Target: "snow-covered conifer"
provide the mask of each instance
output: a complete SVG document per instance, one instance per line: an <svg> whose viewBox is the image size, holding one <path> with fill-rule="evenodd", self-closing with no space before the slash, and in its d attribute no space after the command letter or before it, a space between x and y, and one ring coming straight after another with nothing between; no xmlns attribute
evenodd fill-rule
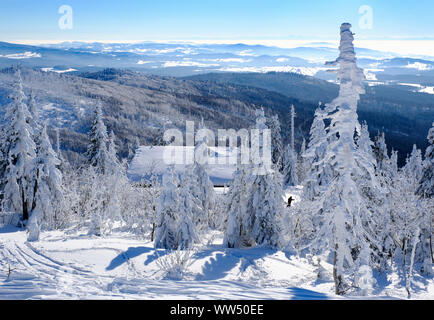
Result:
<svg viewBox="0 0 434 320"><path fill-rule="evenodd" d="M48 137L45 124L44 125L37 140L37 144L36 171L37 169L36 191L34 199L32 214L30 219L28 228L30 233L29 239L35 241L39 232L34 228L40 229L55 229L62 225L63 206L62 175L57 166L61 163L53 149Z"/></svg>
<svg viewBox="0 0 434 320"><path fill-rule="evenodd" d="M179 219L177 222L177 232L176 237L177 247L183 249L191 248L198 241L198 237L195 223L193 222L193 218L196 212L201 210L199 202L198 204L198 199L193 196L191 189L194 183L192 178L192 174L191 167L188 167L182 177L180 190L179 195Z"/></svg>
<svg viewBox="0 0 434 320"><path fill-rule="evenodd" d="M154 243L156 248L177 249L178 244L177 239L180 203L178 186L179 182L177 175L172 166L169 166L163 175L162 190L157 205L157 223L155 233L155 238Z"/></svg>
<svg viewBox="0 0 434 320"><path fill-rule="evenodd" d="M270 122L271 138L272 158L272 162L275 166L279 172L283 173L283 146L281 134L281 129L280 122L278 116L279 115L275 115L271 117Z"/></svg>
<svg viewBox="0 0 434 320"><path fill-rule="evenodd" d="M286 146L283 160L284 162L283 167L284 165L283 174L283 181L285 186L294 186L298 184L297 169L297 153L289 145L287 146Z"/></svg>
<svg viewBox="0 0 434 320"><path fill-rule="evenodd" d="M246 166L240 164L235 172L228 192L226 196L226 203L225 210L227 215L224 239L224 246L231 248L239 248L252 245L251 229L250 220L247 215L247 178L249 177Z"/></svg>
<svg viewBox="0 0 434 320"><path fill-rule="evenodd" d="M94 117L89 136L90 143L87 149L86 155L88 160L88 162L91 166L95 167L96 172L104 174L106 171L106 165L109 161L108 142L107 128L104 123L103 118L102 109L100 105L98 104L95 109Z"/></svg>
<svg viewBox="0 0 434 320"><path fill-rule="evenodd" d="M251 163L251 174L247 181L248 188L247 191L247 228L251 228L251 235L256 244L277 247L281 244L281 229L283 209L282 188L282 178L279 171L272 168L263 159L259 159L258 163ZM267 128L265 121L264 112L262 108L256 112L256 134L259 134L258 139L252 138L252 150L259 150L259 154L266 153L264 141L265 137L264 133Z"/></svg>
<svg viewBox="0 0 434 320"><path fill-rule="evenodd" d="M417 190L417 194L423 197L428 198L434 198L434 122L429 131L428 136L428 140L429 144L426 150L424 163L423 168L422 176L419 182L419 185Z"/></svg>
<svg viewBox="0 0 434 320"><path fill-rule="evenodd" d="M340 55L337 60L327 65L339 65L337 72L337 77L340 82L339 96L325 107L330 123L326 133L328 142L323 161L333 166L333 179L324 189L321 194L316 200L319 204L318 215L322 217L323 221L316 233L316 239L312 242L315 250L330 250L333 254L333 271L336 294L344 294L351 286L350 280L355 285L356 274L362 268L371 268L371 254L370 245L375 242L373 231L370 221L371 213L366 206L367 200L358 184L361 178L370 177L369 188L374 190L377 186L374 171L374 166L368 153L366 145L356 144L355 135L361 136L361 129L357 115L357 105L360 95L364 93L363 81L364 77L363 71L357 67L353 43L354 39L350 24L344 23L341 27ZM365 137L366 142L369 137Z"/></svg>
<svg viewBox="0 0 434 320"><path fill-rule="evenodd" d="M10 96L12 103L8 106L5 116L5 121L8 125L4 133L3 140L3 154L6 158L6 166L4 169L4 205L7 210L13 212L22 213L22 217L23 221L28 220L33 202L34 192L35 165L36 147L33 139L34 131L30 124L32 117L25 102L25 96L23 90L20 70L16 70L16 79L13 85L13 90Z"/></svg>

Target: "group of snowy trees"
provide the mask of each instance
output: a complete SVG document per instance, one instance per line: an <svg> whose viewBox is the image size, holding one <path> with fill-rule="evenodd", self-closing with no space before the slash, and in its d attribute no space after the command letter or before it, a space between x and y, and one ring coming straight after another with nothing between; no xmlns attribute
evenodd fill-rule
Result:
<svg viewBox="0 0 434 320"><path fill-rule="evenodd" d="M278 247L282 245L282 228L284 204L282 187L283 179L281 172L283 166L282 161L282 146L280 138L280 124L275 116L271 120L272 150L272 162L271 167L264 161L248 164L239 164L235 173L228 193L226 197L226 219L224 243L229 248L259 245ZM263 109L257 111L256 132L263 137L264 131L267 127ZM263 141L259 136L256 140L252 137L252 141L256 141L260 144L257 146L252 143L252 150L258 149L261 154Z"/></svg>
<svg viewBox="0 0 434 320"><path fill-rule="evenodd" d="M379 134L373 143L370 139L367 126L359 123L357 117L357 104L360 94L364 93L362 70L357 67L353 44L353 35L348 24L343 24L341 28L340 58L328 65L339 65L337 73L340 84L339 96L330 103L317 108L310 133L310 138L307 149L301 153L303 171L305 176L300 182L303 186L303 194L301 202L291 214L292 229L291 244L299 253L328 254L334 268L333 272L336 294L343 294L355 288L365 292L372 290L373 280L372 273L374 269L381 271L396 267L403 268L408 292L411 282L411 277L415 264L420 265L421 272L429 275L432 271L433 252L432 247L433 181L432 177L433 129L431 129L428 137L430 144L423 162L421 151L415 147L404 168L398 169L396 151L389 157L384 134Z"/></svg>
<svg viewBox="0 0 434 320"><path fill-rule="evenodd" d="M153 210L152 200L159 191L151 192L145 189L135 187L126 179L125 164L119 162L116 153L115 137L112 131L109 136L103 120L101 106L97 106L89 135L89 145L86 155L88 161L79 168L73 168L64 160L60 151L59 142L54 151L47 132L47 126L39 117L39 107L31 93L27 98L23 89L20 68L15 69L15 79L10 96L11 103L7 106L5 116L1 130L0 171L0 199L2 212L14 216L19 215L20 225L27 227L29 240L37 241L41 230L52 230L62 228L87 226L91 234L102 235L111 231L116 223L141 234L149 229L144 221L150 221Z"/></svg>
<svg viewBox="0 0 434 320"><path fill-rule="evenodd" d="M360 124L357 115L357 105L360 94L364 94L363 71L357 67L350 24L343 24L341 30L340 57L328 65L338 65L337 74L340 85L339 97L324 106L320 103L315 113L307 147L304 140L299 154L295 151L293 129L291 143L285 148L282 144L279 120L274 116L269 121L272 134L272 150L273 170L265 175L257 176L253 165L239 165L234 175L227 197L225 234L224 243L227 247L242 247L256 245L268 245L285 248L299 254L326 255L333 266L333 276L336 294L344 294L354 290L362 294L369 294L376 284L373 275L374 270L381 272L397 269L404 275L407 289L410 295L411 278L416 266L422 274L432 274L433 251L432 224L434 207L433 194L434 123L428 135L429 144L424 161L421 152L415 146L404 167L398 168L396 151L388 152L384 133L378 134L374 142L370 138L367 124ZM304 186L301 201L291 208L282 208L283 187L298 185ZM260 111L257 120L257 129L264 129ZM291 120L293 128L295 112L291 107Z"/></svg>
<svg viewBox="0 0 434 320"><path fill-rule="evenodd" d="M195 160L193 164L187 166L182 174L180 179L173 166L169 166L163 175L161 193L156 207L157 221L155 235L155 246L159 248L174 249L187 249L199 242L199 238L209 227L214 228L219 226L220 224L216 210L216 196L213 185L206 170L206 164L202 164L201 158L203 152L207 152L208 142L206 136L202 139L198 139L195 144L194 155Z"/></svg>
<svg viewBox="0 0 434 320"><path fill-rule="evenodd" d="M13 85L10 97L11 102L7 107L5 115L4 124L1 129L0 172L0 182L1 200L3 211L22 214L22 222L29 227L29 239L33 240L38 238L40 229L54 228L59 225L63 209L62 176L58 167L60 163L58 156L53 150L47 134L46 125L40 121L36 104L33 95L26 97L23 90L20 69L16 69L16 79Z"/></svg>

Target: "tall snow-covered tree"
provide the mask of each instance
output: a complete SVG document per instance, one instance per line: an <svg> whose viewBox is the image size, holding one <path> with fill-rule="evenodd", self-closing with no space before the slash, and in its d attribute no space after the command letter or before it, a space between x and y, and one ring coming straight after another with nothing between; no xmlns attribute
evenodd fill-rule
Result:
<svg viewBox="0 0 434 320"><path fill-rule="evenodd" d="M100 105L97 105L95 109L93 122L89 133L89 137L90 143L88 146L86 155L88 160L88 162L91 166L95 167L95 171L102 174L106 173L106 167L110 162L110 158L108 150L108 143L109 139L107 133L107 129L104 123L103 118L102 109Z"/></svg>
<svg viewBox="0 0 434 320"><path fill-rule="evenodd" d="M193 221L193 218L196 212L201 210L200 204L197 198L194 197L191 189L195 183L192 176L191 166L189 166L182 176L179 197L179 219L177 222L177 229L176 240L178 248L184 249L191 248L194 244L198 242L198 237L196 225Z"/></svg>
<svg viewBox="0 0 434 320"><path fill-rule="evenodd" d="M303 138L301 147L300 152L300 154L297 165L297 174L300 185L305 180L308 167L308 165L306 162L306 156L305 158L306 152L306 142L305 138Z"/></svg>
<svg viewBox="0 0 434 320"><path fill-rule="evenodd" d="M429 144L426 150L424 163L423 168L422 176L419 182L419 185L417 191L417 195L427 198L434 198L434 121L429 131L428 136L428 140Z"/></svg>
<svg viewBox="0 0 434 320"><path fill-rule="evenodd" d="M117 156L117 150L115 142L116 137L115 136L113 131L111 131L109 136L108 139L108 149L107 156L108 154L106 165L106 169L107 173L114 174L119 174L121 171L121 164Z"/></svg>
<svg viewBox="0 0 434 320"><path fill-rule="evenodd" d="M193 197L196 198L200 205L200 211L197 211L193 217L193 220L200 230L209 226L214 228L216 223L215 218L215 205L216 197L213 184L207 172L207 163L203 163L199 159L209 152L208 145L208 137L204 136L203 139L198 139L195 143L195 159L191 169L192 173L193 184L191 190ZM206 129L202 122L200 129Z"/></svg>
<svg viewBox="0 0 434 320"><path fill-rule="evenodd" d="M405 176L410 180L407 181L411 184L417 189L418 186L421 178L422 178L423 168L422 153L420 149L418 149L416 145L414 145L412 151L412 153L407 157L405 166L402 169L403 172Z"/></svg>
<svg viewBox="0 0 434 320"><path fill-rule="evenodd" d="M330 121L330 125L327 129L327 145L323 161L333 166L333 179L324 189L316 200L320 209L318 215L322 217L323 221L316 233L316 239L312 242L315 250L330 250L333 255L333 274L336 294L344 294L353 285L360 281L361 271L364 278L368 277L370 282L372 279L371 268L371 244L375 242L370 221L372 214L366 206L367 199L364 198L364 194L359 188L358 182L360 177L369 177L371 190L377 187L373 164L362 148L356 144L355 137L361 135L361 127L358 121L357 110L357 105L360 95L364 93L364 75L362 70L357 67L357 61L353 43L354 37L349 23L343 23L341 27L340 55L336 61L327 63L332 66L339 65L337 72L337 78L340 83L339 96L326 106L325 110Z"/></svg>
<svg viewBox="0 0 434 320"><path fill-rule="evenodd" d="M294 186L298 184L297 168L298 156L295 150L295 113L294 104L291 107L291 137L290 144L285 147L283 159L283 180L285 186Z"/></svg>
<svg viewBox="0 0 434 320"><path fill-rule="evenodd" d="M306 167L306 177L303 184L303 196L305 199L312 200L319 195L320 191L331 179L331 167L329 164L322 161L324 158L327 144L328 144L324 121L326 114L319 104L319 106L315 112L314 120L311 126L309 143L304 156Z"/></svg>
<svg viewBox="0 0 434 320"><path fill-rule="evenodd" d="M297 167L297 155L296 151L292 149L290 145L288 145L285 149L283 164L284 169L283 170L283 181L285 186L294 186L298 184Z"/></svg>
<svg viewBox="0 0 434 320"><path fill-rule="evenodd" d="M384 165L388 162L389 159L388 154L387 147L385 139L385 135L383 131L375 137L374 142L373 150L378 168L383 169Z"/></svg>
<svg viewBox="0 0 434 320"><path fill-rule="evenodd" d="M36 191L34 199L32 214L30 218L28 228L30 241L36 241L39 237L39 233L41 229L54 229L62 225L61 215L64 214L62 205L64 201L63 197L62 182L62 175L58 168L60 161L53 149L48 137L45 124L44 125L37 140L37 144L36 171L37 169Z"/></svg>
<svg viewBox="0 0 434 320"><path fill-rule="evenodd" d="M433 220L434 204L434 130L434 123L428 134L428 139L429 145L426 150L422 174L416 193L419 196L423 198L426 210L424 210L423 214L421 230L421 245L420 254L423 260L423 272L426 274L433 274L432 265L434 261L433 238L433 228L432 224Z"/></svg>
<svg viewBox="0 0 434 320"><path fill-rule="evenodd" d="M93 122L89 135L90 143L86 154L88 159L89 168L84 169L83 173L83 178L88 180L87 185L82 188L83 198L86 205L85 211L89 213L90 217L90 224L89 233L99 236L110 232L113 228L114 222L121 219L120 194L125 183L125 173L117 158L115 141L115 137L113 132L108 136L106 127L103 120L101 105L97 105Z"/></svg>
<svg viewBox="0 0 434 320"><path fill-rule="evenodd" d="M178 186L179 182L177 175L172 166L169 166L163 175L162 188L160 196L157 205L157 221L154 244L156 248L177 249L178 245L177 238L178 230L177 230L179 218L179 211L180 203Z"/></svg>
<svg viewBox="0 0 434 320"><path fill-rule="evenodd" d="M249 218L246 225L251 229L251 234L256 244L277 247L281 244L281 231L283 204L281 177L279 171L272 168L261 158L257 163L251 163L251 174L247 182L248 187L247 192L247 217ZM252 135L258 134L258 137L252 137L252 150L259 150L259 154L265 153L264 131L267 130L266 122L263 109L256 111L256 127L257 131L252 133Z"/></svg>
<svg viewBox="0 0 434 320"><path fill-rule="evenodd" d="M271 117L270 121L271 139L272 157L272 161L276 168L279 172L283 173L283 145L282 141L280 121L279 120L278 115L275 115Z"/></svg>
<svg viewBox="0 0 434 320"><path fill-rule="evenodd" d="M8 125L4 131L3 142L3 154L6 159L4 170L4 206L8 211L22 213L22 220L26 222L29 218L34 195L36 146L34 140L34 131L30 124L33 120L31 115L25 102L26 97L23 91L21 75L19 68L16 72L16 77L10 97L12 101L8 107L5 116L5 121Z"/></svg>
<svg viewBox="0 0 434 320"><path fill-rule="evenodd" d="M28 109L31 115L30 124L34 129L36 135L40 133L36 131L41 130L41 124L40 126L39 119L40 115L38 106L35 100L35 97L33 91L32 92L31 91L27 100Z"/></svg>
<svg viewBox="0 0 434 320"><path fill-rule="evenodd" d="M251 246L253 243L251 233L250 219L247 215L247 180L249 176L246 166L240 164L235 172L228 192L226 196L225 210L227 215L224 239L224 246L231 248L238 248Z"/></svg>

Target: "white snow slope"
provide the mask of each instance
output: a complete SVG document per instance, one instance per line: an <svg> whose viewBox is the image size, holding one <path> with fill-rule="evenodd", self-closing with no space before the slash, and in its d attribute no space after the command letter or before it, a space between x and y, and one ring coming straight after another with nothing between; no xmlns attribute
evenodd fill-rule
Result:
<svg viewBox="0 0 434 320"><path fill-rule="evenodd" d="M67 235L61 232L43 232L41 241L33 243L26 242L26 233L12 227L3 227L0 231L0 299L325 299L333 297L324 293L313 291L309 283L315 283L314 268L309 266L306 261L286 257L284 253L265 249L247 249L243 250L227 249L211 244L204 247L195 253L190 270L183 280L166 280L155 261L166 254L165 250L155 250L151 242L135 239L126 234L119 234L106 238L89 237L85 234ZM332 283L326 283L318 287L324 292L331 292ZM217 243L223 240L216 238Z"/></svg>
<svg viewBox="0 0 434 320"><path fill-rule="evenodd" d="M181 299L286 299L342 299L333 293L332 266L326 262L326 257L321 258L322 278L318 279L317 259L303 258L292 256L284 252L265 248L229 249L221 246L223 235L219 232L212 233L195 249L191 265L182 280L167 279L157 261L164 258L167 253L164 249L155 250L149 239L144 240L127 233L116 233L108 237L87 236L87 232L43 232L39 242L27 242L27 233L21 229L9 226L0 227L0 300L5 299L162 299L166 300ZM377 278L378 285L372 298L406 298L407 294L398 273L394 272ZM434 281L415 274L412 289L412 299L434 299ZM299 201L300 188L296 187L286 193L293 195ZM358 299L361 297L346 297Z"/></svg>
<svg viewBox="0 0 434 320"><path fill-rule="evenodd" d="M193 263L184 279L180 281L164 279L156 261L165 255L165 250L155 250L151 242L135 239L126 234L117 234L107 238L90 237L85 234L66 235L62 232L43 232L41 242L27 243L25 232L12 227L2 227L0 231L0 299L192 299L338 299L333 293L333 284L331 280L318 280L315 268L305 259L287 256L284 252L260 248L246 249L227 249L215 244L208 244L197 251L193 258ZM378 293L383 298L406 297L405 289L398 289L398 280L392 277ZM417 299L434 299L434 283L421 281L413 297ZM221 234L215 234L213 243L221 243ZM331 273L330 265L322 263L326 270Z"/></svg>

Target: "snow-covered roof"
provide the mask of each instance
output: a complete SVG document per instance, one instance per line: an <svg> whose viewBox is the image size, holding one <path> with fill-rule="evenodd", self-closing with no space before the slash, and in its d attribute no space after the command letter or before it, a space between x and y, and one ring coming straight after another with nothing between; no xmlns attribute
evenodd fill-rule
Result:
<svg viewBox="0 0 434 320"><path fill-rule="evenodd" d="M161 176L168 166L174 164L167 160L167 152L172 152L176 157L174 163L175 171L179 173L183 173L186 167L186 159L193 159L194 151L194 147L185 147L181 146L171 147L157 146L142 146L137 149L136 154L129 166L127 174L130 180L138 181L144 178L148 178L153 174ZM216 185L221 185L230 182L236 167L233 163L236 158L237 153L237 149L221 147L208 147L210 156L209 161L205 168L209 175L212 182Z"/></svg>

